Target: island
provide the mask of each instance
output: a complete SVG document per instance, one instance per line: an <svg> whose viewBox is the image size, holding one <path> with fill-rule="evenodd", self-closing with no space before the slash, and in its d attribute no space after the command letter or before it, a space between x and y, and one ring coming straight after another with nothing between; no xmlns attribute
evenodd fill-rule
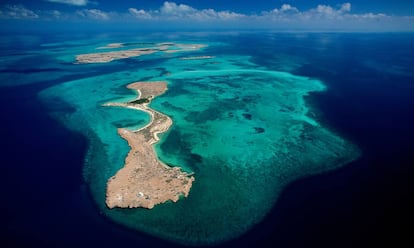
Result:
<svg viewBox="0 0 414 248"><path fill-rule="evenodd" d="M82 54L76 55L76 64L102 63L106 63L115 60L152 54L158 52L168 53L187 52L199 50L207 46L206 45L200 44L179 44L168 42L163 42L150 47L140 47L131 49L119 50L104 52ZM103 49L120 48L124 47L124 43L111 43L107 45L102 47L98 47L97 49Z"/></svg>
<svg viewBox="0 0 414 248"><path fill-rule="evenodd" d="M170 201L177 202L181 196L187 197L195 179L192 173L188 173L184 171L179 167L170 167L159 160L153 146L159 139L158 134L167 131L173 123L171 118L149 107L150 101L157 96L162 94L167 90L167 86L166 82L138 82L127 85L127 88L138 91L138 97L135 99L126 103L121 103L113 102L104 104L104 106L113 106L130 108L147 112L151 117L150 123L140 129L133 131L123 128L118 129L119 135L127 141L131 149L128 154L125 160L125 166L118 171L115 175L108 180L106 194L106 205L110 208L135 208L139 207L144 208L151 209L156 205Z"/></svg>
<svg viewBox="0 0 414 248"><path fill-rule="evenodd" d="M83 54L77 55L76 58L78 64L93 63L103 63L110 62L117 59L122 59L144 55L152 54L156 52L166 50L168 46L158 46L160 47L148 48L141 48L125 50L114 51L106 52L95 53Z"/></svg>

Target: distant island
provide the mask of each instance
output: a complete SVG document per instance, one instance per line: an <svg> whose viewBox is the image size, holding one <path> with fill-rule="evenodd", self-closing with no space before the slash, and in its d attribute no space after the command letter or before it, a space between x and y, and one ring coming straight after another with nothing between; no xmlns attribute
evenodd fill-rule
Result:
<svg viewBox="0 0 414 248"><path fill-rule="evenodd" d="M127 141L131 149L125 160L125 166L121 169L112 177L108 180L106 194L106 203L109 208L119 207L122 208L134 208L139 207L151 209L156 205L169 201L177 202L181 196L187 197L192 186L193 181L195 180L191 173L184 172L178 167L169 167L158 159L156 154L152 145L159 141L158 134L166 132L172 124L172 120L167 116L148 107L148 104L157 96L162 94L167 90L167 86L166 82L137 82L126 86L130 89L136 90L139 94L138 98L127 103L107 103L103 106L113 106L130 108L144 111L150 114L151 120L149 124L139 130L133 131L123 128L118 129L119 135Z"/></svg>
<svg viewBox="0 0 414 248"><path fill-rule="evenodd" d="M179 44L168 42L164 42L160 43L154 43L154 45L150 47L143 47L130 49L109 51L107 52L90 53L84 54L80 54L76 56L76 64L101 63L105 63L113 61L113 60L122 59L133 57L137 57L143 55L147 55L152 54L158 52L170 53L183 52L195 51L200 49L206 47L206 45L200 44ZM107 45L102 47L98 47L97 49L111 49L124 47L126 45L123 43L111 43Z"/></svg>

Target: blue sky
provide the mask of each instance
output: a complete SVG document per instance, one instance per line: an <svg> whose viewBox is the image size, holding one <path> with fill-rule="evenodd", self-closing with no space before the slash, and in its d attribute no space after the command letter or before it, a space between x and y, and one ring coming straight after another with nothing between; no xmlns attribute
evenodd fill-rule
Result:
<svg viewBox="0 0 414 248"><path fill-rule="evenodd" d="M0 5L0 28L16 24L16 27L24 27L24 24L60 27L64 28L82 23L89 27L95 26L104 27L132 27L136 29L155 28L228 29L264 29L287 30L333 30L356 31L414 31L414 1L406 0L357 0L349 1L319 0L174 0L168 1L160 0L22 0L1 0Z"/></svg>

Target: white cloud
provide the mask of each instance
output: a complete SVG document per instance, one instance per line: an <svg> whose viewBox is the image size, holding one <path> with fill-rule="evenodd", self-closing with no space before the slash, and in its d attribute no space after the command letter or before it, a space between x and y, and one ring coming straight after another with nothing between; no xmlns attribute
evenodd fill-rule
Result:
<svg viewBox="0 0 414 248"><path fill-rule="evenodd" d="M60 3L69 5L80 6L85 6L90 2L87 0L44 0L46 1L56 3Z"/></svg>
<svg viewBox="0 0 414 248"><path fill-rule="evenodd" d="M345 3L341 5L340 11L343 12L350 12L351 10L351 3L347 2L349 3Z"/></svg>
<svg viewBox="0 0 414 248"><path fill-rule="evenodd" d="M61 12L57 10L54 10L50 13L56 18L60 18L62 15L62 13Z"/></svg>
<svg viewBox="0 0 414 248"><path fill-rule="evenodd" d="M351 11L351 4L349 3L344 3L337 9L334 8L328 5L319 5L315 8L307 11L302 12L303 16L304 16L308 19L325 19L323 18L330 19L343 19L347 17L347 13Z"/></svg>
<svg viewBox="0 0 414 248"><path fill-rule="evenodd" d="M62 12L61 14L59 10L53 10L50 12L54 17L58 18L62 16Z"/></svg>
<svg viewBox="0 0 414 248"><path fill-rule="evenodd" d="M161 21L164 20L172 20L181 21L192 20L200 22L207 21L216 21L220 20L223 21L227 20L231 20L243 17L244 15L237 13L229 11L217 11L213 9L196 9L188 5L182 4L177 4L174 2L170 2L166 1L158 10L139 10L135 8L129 8L128 11L133 17L140 19L152 19Z"/></svg>
<svg viewBox="0 0 414 248"><path fill-rule="evenodd" d="M295 23L308 24L311 22L321 22L325 21L326 23L330 22L330 25L335 25L335 21L350 21L358 19L371 18L384 18L388 16L381 14L374 14L370 13L360 14L350 14L352 5L349 2L341 4L338 8L334 8L329 5L318 5L314 8L303 11L299 11L296 7L288 4L284 4L280 7L267 12L262 12L261 15L256 16L256 20L257 19L264 21L274 21Z"/></svg>
<svg viewBox="0 0 414 248"><path fill-rule="evenodd" d="M366 14L357 15L353 15L350 17L353 17L355 19L390 19L391 17L381 13L377 14L371 13L364 13Z"/></svg>
<svg viewBox="0 0 414 248"><path fill-rule="evenodd" d="M283 30L326 30L359 31L414 31L414 16L401 16L387 15L383 13L360 13L356 14L352 13L352 7L351 3L347 2L334 7L327 5L319 5L313 8L304 10L300 10L294 6L286 4L278 8L268 11L264 11L256 15L250 15L245 18L246 22L244 24L249 28L259 27L263 28Z"/></svg>
<svg viewBox="0 0 414 248"><path fill-rule="evenodd" d="M283 4L280 9L280 11L285 12L298 12L298 9L297 8L292 6L289 4Z"/></svg>
<svg viewBox="0 0 414 248"><path fill-rule="evenodd" d="M144 10L139 10L135 8L129 8L128 10L131 15L139 19L152 19L152 15L148 12Z"/></svg>
<svg viewBox="0 0 414 248"><path fill-rule="evenodd" d="M71 12L47 11L35 11L27 9L21 5L13 6L7 5L0 9L0 19L27 19L62 20L73 21L81 18L100 21L104 20L130 24L143 22L151 23L152 27L157 27L168 22L171 27L184 27L241 28L262 28L286 30L352 30L397 31L406 30L414 31L414 16L396 16L379 13L362 13L356 14L352 13L352 5L348 2L333 6L320 4L310 9L301 10L290 4L284 4L277 8L256 14L243 14L226 10L204 9L197 9L189 5L166 1L157 9L139 9L132 7L122 12L107 12L96 9L84 9ZM90 0L44 0L51 2L65 3L79 6L94 3Z"/></svg>
<svg viewBox="0 0 414 248"><path fill-rule="evenodd" d="M110 17L109 13L96 9L82 9L84 10L80 10L76 11L76 14L81 17L89 19L100 20L109 20L110 18Z"/></svg>
<svg viewBox="0 0 414 248"><path fill-rule="evenodd" d="M186 14L193 13L197 12L197 10L187 5L183 4L177 4L173 2L170 2L166 1L160 9L160 12L163 14L170 15L174 15L181 16Z"/></svg>
<svg viewBox="0 0 414 248"><path fill-rule="evenodd" d="M61 12L57 10L50 10L46 11L42 11L38 14L42 16L42 19L53 20L62 19L67 17Z"/></svg>
<svg viewBox="0 0 414 248"><path fill-rule="evenodd" d="M295 16L299 11L297 8L289 4L283 4L280 8L276 8L270 11L264 11L259 15L255 17L264 21L266 20L271 22L280 21L289 21L289 20L291 16Z"/></svg>
<svg viewBox="0 0 414 248"><path fill-rule="evenodd" d="M217 20L222 21L226 21L238 19L239 19L245 16L244 15L229 11L216 11L212 9L205 9L201 10L198 10L190 14L186 14L186 18L195 20L200 21L213 21Z"/></svg>
<svg viewBox="0 0 414 248"><path fill-rule="evenodd" d="M337 12L330 6L326 5L318 5L316 9L315 10L316 12L326 15L332 15Z"/></svg>
<svg viewBox="0 0 414 248"><path fill-rule="evenodd" d="M3 19L38 19L39 17L40 16L33 11L28 9L21 5L7 5L1 10L0 11L0 18Z"/></svg>

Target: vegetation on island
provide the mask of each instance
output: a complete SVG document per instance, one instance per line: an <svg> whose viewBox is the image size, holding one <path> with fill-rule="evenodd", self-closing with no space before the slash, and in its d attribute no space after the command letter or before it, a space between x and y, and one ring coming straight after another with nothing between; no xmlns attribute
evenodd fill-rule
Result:
<svg viewBox="0 0 414 248"><path fill-rule="evenodd" d="M147 98L141 98L143 99L139 99L131 101L130 103L137 104L149 103L151 101Z"/></svg>

